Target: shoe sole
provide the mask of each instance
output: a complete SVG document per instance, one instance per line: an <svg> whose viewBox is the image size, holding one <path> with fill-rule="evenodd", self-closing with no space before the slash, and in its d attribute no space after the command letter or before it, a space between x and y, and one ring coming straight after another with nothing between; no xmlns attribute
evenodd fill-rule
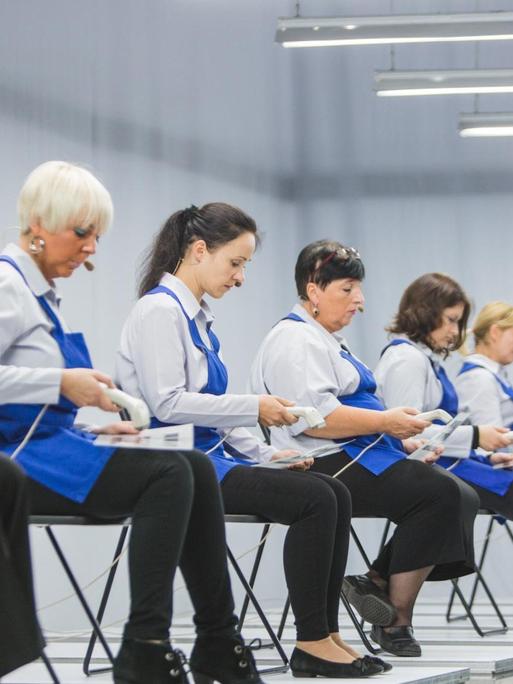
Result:
<svg viewBox="0 0 513 684"><path fill-rule="evenodd" d="M344 580L343 585L343 590L346 597L349 602L356 610L363 619L371 624L384 627L390 626L396 618L396 612L395 608L385 601L373 595L367 595L363 596L353 588L351 584Z"/></svg>

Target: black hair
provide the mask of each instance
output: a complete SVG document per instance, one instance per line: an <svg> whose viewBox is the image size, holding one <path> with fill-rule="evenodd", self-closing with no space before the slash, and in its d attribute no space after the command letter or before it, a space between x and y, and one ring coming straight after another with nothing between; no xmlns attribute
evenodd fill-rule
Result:
<svg viewBox="0 0 513 684"><path fill-rule="evenodd" d="M365 268L356 249L346 247L339 242L324 239L311 243L302 249L298 257L295 268L295 281L298 294L302 299L307 300L306 288L309 281L317 284L321 289L325 289L332 281L345 278L350 278L361 281L365 276Z"/></svg>
<svg viewBox="0 0 513 684"><path fill-rule="evenodd" d="M190 244L197 240L203 240L210 252L235 239L244 233L249 232L253 234L258 245L259 238L255 221L240 209L225 203L216 202L207 204L200 208L193 206L176 212L169 217L155 238L143 260L138 292L140 297L157 285L165 272L175 273L185 255Z"/></svg>

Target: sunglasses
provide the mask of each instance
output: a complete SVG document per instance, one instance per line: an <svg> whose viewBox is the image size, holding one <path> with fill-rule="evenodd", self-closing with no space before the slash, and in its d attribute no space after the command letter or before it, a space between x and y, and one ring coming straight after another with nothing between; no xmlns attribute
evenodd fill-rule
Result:
<svg viewBox="0 0 513 684"><path fill-rule="evenodd" d="M350 259L361 259L360 252L359 254L358 250L352 247L340 247L335 250L326 256L315 269L313 273L314 275L318 273L322 268L330 262L336 257L342 261L347 261Z"/></svg>

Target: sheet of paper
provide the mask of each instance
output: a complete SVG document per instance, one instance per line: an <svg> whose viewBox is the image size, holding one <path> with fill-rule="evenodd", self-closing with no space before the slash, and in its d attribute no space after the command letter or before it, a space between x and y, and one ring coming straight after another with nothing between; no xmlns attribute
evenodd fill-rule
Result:
<svg viewBox="0 0 513 684"><path fill-rule="evenodd" d="M149 428L141 431L136 435L99 435L94 442L94 446L112 446L122 448L145 449L174 450L190 450L194 448L194 435L193 424L180 425L158 428Z"/></svg>
<svg viewBox="0 0 513 684"><path fill-rule="evenodd" d="M282 469L287 467L292 464L301 462L307 458L313 458L315 459L341 452L341 445L335 444L336 445L331 444L329 445L323 446L292 456L285 457L278 460L271 461L264 463L259 463L257 467L261 467L277 469Z"/></svg>
<svg viewBox="0 0 513 684"><path fill-rule="evenodd" d="M464 424L468 419L469 415L469 411L463 411L459 413L448 423L431 439L425 444L407 456L409 459L418 460L422 460L426 454L432 452L435 447L443 444L454 431L458 427Z"/></svg>

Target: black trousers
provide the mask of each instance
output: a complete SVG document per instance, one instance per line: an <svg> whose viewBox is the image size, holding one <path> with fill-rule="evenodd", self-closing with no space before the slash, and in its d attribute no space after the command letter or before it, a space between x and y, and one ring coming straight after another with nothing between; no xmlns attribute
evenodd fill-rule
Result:
<svg viewBox="0 0 513 684"><path fill-rule="evenodd" d="M35 611L30 554L27 525L28 509L27 484L26 479L22 472L12 461L0 455L0 677L39 657L44 644L40 633Z"/></svg>
<svg viewBox="0 0 513 684"><path fill-rule="evenodd" d="M129 566L131 601L130 614L123 633L126 638L167 639L172 616L172 589L176 568L180 566L195 612L194 620L198 634L230 635L234 633L236 621L226 558L225 529L221 497L213 466L207 457L199 452L163 452L147 450L118 449L112 456L85 501L81 504L72 501L31 480L31 509L34 514L60 514L87 515L108 519L131 514L132 524L129 546Z"/></svg>
<svg viewBox="0 0 513 684"><path fill-rule="evenodd" d="M269 520L289 526L285 541L283 554L285 574L297 631L298 640L319 640L338 630L338 614L340 593L347 558L351 511L350 495L346 487L338 481L321 474L268 469L256 467L236 466L222 479L221 488L226 512L232 514L256 514Z"/></svg>
<svg viewBox="0 0 513 684"><path fill-rule="evenodd" d="M375 475L356 462L339 476L351 493L353 508L353 516L377 516L392 520L397 526L392 537L372 565L382 578L387 579L393 574L410 571L434 565L428 580L443 580L472 573L474 568L473 525L479 506L479 498L467 484L438 466L430 466L421 462L405 459L397 462L379 475ZM318 472L333 474L352 460L342 452L316 460L312 469Z"/></svg>
<svg viewBox="0 0 513 684"><path fill-rule="evenodd" d="M472 483L468 482L467 484L474 489L479 496L481 508L488 509L501 515L510 520L513 520L513 486L512 484L504 495L500 495L480 487Z"/></svg>

